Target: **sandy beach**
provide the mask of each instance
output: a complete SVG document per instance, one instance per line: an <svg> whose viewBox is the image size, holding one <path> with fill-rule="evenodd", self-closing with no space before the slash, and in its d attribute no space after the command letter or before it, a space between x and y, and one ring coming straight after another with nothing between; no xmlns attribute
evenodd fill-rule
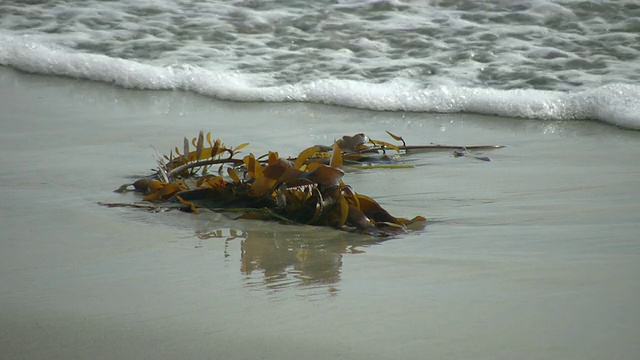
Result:
<svg viewBox="0 0 640 360"><path fill-rule="evenodd" d="M638 310L640 286L640 133L590 121L560 122L517 119L462 114L386 113L300 103L228 103L184 92L127 90L93 82L25 74L0 66L0 165L0 357L8 359L139 358L168 359L540 359L636 359L640 351L640 314ZM385 129L402 136L411 144L506 145L504 149L484 153L492 162L453 157L449 152L415 156L415 168L348 171L344 179L359 192L373 197L397 217L424 216L430 220L426 230L383 241L330 229L230 220L216 213L149 212L139 209L102 207L97 202L134 202L137 195L112 192L121 185L152 172L155 150L163 154L203 129L231 145L251 142L247 150L259 154L273 149L290 156L313 144L328 144L342 136L361 132L386 141Z"/></svg>

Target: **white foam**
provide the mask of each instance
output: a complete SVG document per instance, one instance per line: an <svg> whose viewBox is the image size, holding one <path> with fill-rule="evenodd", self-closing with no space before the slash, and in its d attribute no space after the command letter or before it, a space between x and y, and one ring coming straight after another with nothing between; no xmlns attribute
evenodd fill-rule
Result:
<svg viewBox="0 0 640 360"><path fill-rule="evenodd" d="M592 119L627 128L640 129L640 86L627 84L612 84L577 92L544 91L528 89L510 90L444 85L424 87L407 79L398 79L384 83L373 83L351 80L329 79L275 86L263 86L270 81L264 75L244 74L223 69L214 70L191 66L159 66L94 54L87 54L43 45L26 36L0 35L0 64L28 72L49 75L58 75L109 83L126 88L157 90L185 90L225 100L278 102L287 101L312 102L383 111L441 112L464 112L547 120L569 120Z"/></svg>

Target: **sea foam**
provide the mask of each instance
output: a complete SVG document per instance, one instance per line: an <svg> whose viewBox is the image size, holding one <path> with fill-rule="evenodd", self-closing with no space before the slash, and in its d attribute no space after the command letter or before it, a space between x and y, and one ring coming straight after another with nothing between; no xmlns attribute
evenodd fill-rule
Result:
<svg viewBox="0 0 640 360"><path fill-rule="evenodd" d="M188 65L160 66L96 54L82 53L60 47L49 46L25 36L0 35L0 64L31 73L63 76L109 83L125 88L155 90L185 90L219 99L236 101L293 102L310 102L381 111L429 112L446 113L462 112L545 120L595 120L630 129L640 129L640 86L631 84L610 84L575 92L526 89L514 89L510 90L452 85L433 85L425 87L406 79L381 83L339 79L320 79L284 85L268 86L269 80L265 75L244 73L223 69L214 70Z"/></svg>

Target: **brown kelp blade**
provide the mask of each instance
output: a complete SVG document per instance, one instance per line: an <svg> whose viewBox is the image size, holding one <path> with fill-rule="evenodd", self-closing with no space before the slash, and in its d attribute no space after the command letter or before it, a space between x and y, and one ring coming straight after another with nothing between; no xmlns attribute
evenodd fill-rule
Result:
<svg viewBox="0 0 640 360"><path fill-rule="evenodd" d="M311 184L319 184L328 186L337 185L340 179L344 174L340 169L325 165L321 165L317 167L312 171L308 172L296 169L286 160L282 159L279 159L272 164L267 166L263 171L263 175L268 178L279 182L283 182L290 186L306 185Z"/></svg>
<svg viewBox="0 0 640 360"><path fill-rule="evenodd" d="M399 225L403 224L396 218L391 215L374 200L364 195L360 194L356 194L358 201L360 210L370 219L376 223L381 222L391 223Z"/></svg>
<svg viewBox="0 0 640 360"><path fill-rule="evenodd" d="M310 172L305 172L301 178L308 180L312 183L328 186L334 186L339 184L341 178L343 177L344 173L343 171L337 168L330 166L325 165L321 165L314 170Z"/></svg>
<svg viewBox="0 0 640 360"><path fill-rule="evenodd" d="M358 152L366 148L365 144L370 140L364 133L360 133L353 136L343 136L342 139L336 141L338 145L344 152Z"/></svg>

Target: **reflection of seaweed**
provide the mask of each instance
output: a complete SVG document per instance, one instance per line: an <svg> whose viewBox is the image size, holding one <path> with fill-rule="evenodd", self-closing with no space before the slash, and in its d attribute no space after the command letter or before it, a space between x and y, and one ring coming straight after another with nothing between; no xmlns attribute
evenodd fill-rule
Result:
<svg viewBox="0 0 640 360"><path fill-rule="evenodd" d="M317 239L312 240L301 238L299 233L290 236L282 232L251 230L242 231L230 229L209 231L201 230L196 233L200 239L218 238L223 239L228 243L235 240L240 240L240 271L247 276L248 281L254 273L262 273L262 283L273 289L294 285L328 285L331 292L336 290L331 286L339 283L343 254L348 253L361 253L355 247L372 243L368 241L359 242L353 239L331 237L327 239ZM225 249L225 257L229 256Z"/></svg>
<svg viewBox="0 0 640 360"><path fill-rule="evenodd" d="M322 283L336 283L339 279L342 254L346 249L345 244L333 243L340 248L329 249L297 240L272 238L268 240L263 237L252 237L245 238L242 244L241 262L241 271L247 275L258 269L264 270L264 275L268 282L273 281L282 281L282 277L292 273L300 284Z"/></svg>
<svg viewBox="0 0 640 360"><path fill-rule="evenodd" d="M423 227L426 221L422 216L406 219L392 216L374 200L356 192L342 181L344 164L366 164L370 167L404 167L394 159L401 153L453 149L475 150L500 148L496 146L473 147L421 146L407 146L401 137L388 133L392 138L403 143L398 145L370 139L363 134L345 136L334 143L332 147L316 145L303 150L296 158L283 159L274 151L259 157L250 154L241 159L234 157L248 144L243 144L234 148L226 147L218 139L212 142L211 135L200 132L199 136L189 141L185 137L182 152L178 148L158 160L158 170L155 177L141 179L132 184L135 190L145 194L144 200L148 203L134 206L153 208L149 203L172 207L196 213L202 208L228 213L240 214L235 219L275 220L286 223L328 226L345 230L351 230L376 236L388 236ZM129 185L124 185L119 191L128 191ZM217 173L209 171L212 166L218 167ZM386 152L393 152L395 156L389 156ZM190 144L196 149L191 151ZM116 206L121 204L106 204Z"/></svg>
<svg viewBox="0 0 640 360"><path fill-rule="evenodd" d="M233 229L227 229L229 234L227 235L225 234L225 230L219 229L215 230L200 230L196 231L197 237L202 240L212 238L225 238L225 245L229 245L229 242L233 240L238 238L242 239L246 238L246 233L239 230ZM225 258L230 256L225 246ZM200 246L195 247L202 247L202 245L198 245Z"/></svg>

